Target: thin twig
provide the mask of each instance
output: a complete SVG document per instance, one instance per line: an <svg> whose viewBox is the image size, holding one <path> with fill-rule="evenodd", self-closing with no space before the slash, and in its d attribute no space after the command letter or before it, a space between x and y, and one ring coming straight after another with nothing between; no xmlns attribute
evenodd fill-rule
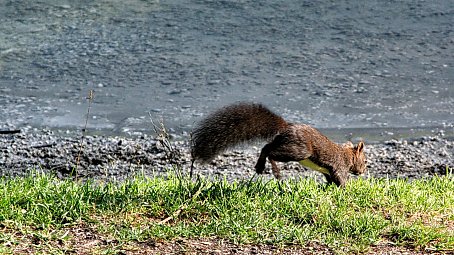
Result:
<svg viewBox="0 0 454 255"><path fill-rule="evenodd" d="M75 178L77 182L78 174L78 168L80 164L80 159L83 148L83 145L87 128L90 111L92 102L94 98L94 91L92 90L90 90L88 95L86 99L88 99L88 105L87 112L85 120L85 124L83 129L82 131L82 135L80 140L80 144L78 154L76 161L75 174L76 174Z"/></svg>
<svg viewBox="0 0 454 255"><path fill-rule="evenodd" d="M196 160L193 151L194 146L193 135L193 130L191 130L191 132L189 134L189 142L190 146L191 162L190 171L189 175L190 179L192 179L194 166L195 160Z"/></svg>
<svg viewBox="0 0 454 255"><path fill-rule="evenodd" d="M200 194L204 186L202 185L201 185L194 195L187 201L183 204L171 215L158 223L159 224L163 224L177 217L181 212L187 208L188 208L188 204L196 199Z"/></svg>
<svg viewBox="0 0 454 255"><path fill-rule="evenodd" d="M0 130L0 134L16 134L21 132L21 130Z"/></svg>

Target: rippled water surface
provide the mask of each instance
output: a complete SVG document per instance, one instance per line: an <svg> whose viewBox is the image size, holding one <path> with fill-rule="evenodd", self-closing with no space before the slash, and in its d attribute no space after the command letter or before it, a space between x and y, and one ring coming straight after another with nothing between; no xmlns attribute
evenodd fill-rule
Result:
<svg viewBox="0 0 454 255"><path fill-rule="evenodd" d="M178 132L190 129L194 122L215 108L240 100L262 102L290 121L308 123L331 132L355 130L360 136L378 137L384 135L415 135L434 130L453 133L454 113L454 1L300 1L179 1L119 0L85 1L53 0L31 1L0 1L0 125L6 128L21 128L26 126L77 129L84 126L88 105L86 95L93 89L95 96L90 109L89 128L100 132L127 133L136 131L151 132L150 115L156 120L163 118L167 126Z"/></svg>

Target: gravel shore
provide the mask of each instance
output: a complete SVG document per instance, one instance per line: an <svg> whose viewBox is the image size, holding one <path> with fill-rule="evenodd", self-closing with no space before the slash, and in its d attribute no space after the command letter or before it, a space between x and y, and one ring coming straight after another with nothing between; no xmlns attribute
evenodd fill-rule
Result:
<svg viewBox="0 0 454 255"><path fill-rule="evenodd" d="M102 136L85 136L69 131L61 131L39 130L35 129L14 134L0 134L0 177L22 176L29 173L32 169L55 174L59 179L77 175L81 179L93 178L100 181L123 180L135 175L143 173L147 176L164 175L173 169L182 169L184 173L188 173L190 168L190 159L188 139L171 142L173 152L166 148L162 143L150 136L144 135L134 138ZM406 178L410 179L430 177L436 175L444 175L454 167L454 141L443 137L442 133L438 136L426 137L410 140L392 140L378 144L366 144L366 153L368 164L368 171L365 177L394 178ZM195 173L213 178L218 177L234 180L254 177L254 165L263 143L227 151L207 165L196 164ZM315 171L307 170L295 162L282 164L282 173L284 178L312 177L322 180L321 175ZM266 174L263 178L272 178L272 174Z"/></svg>

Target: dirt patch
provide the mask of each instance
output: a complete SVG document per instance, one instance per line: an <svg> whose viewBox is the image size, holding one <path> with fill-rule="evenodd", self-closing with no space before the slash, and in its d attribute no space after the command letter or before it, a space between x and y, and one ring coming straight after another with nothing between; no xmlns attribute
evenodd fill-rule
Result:
<svg viewBox="0 0 454 255"><path fill-rule="evenodd" d="M134 254L286 254L290 255L297 254L321 254L326 255L340 253L325 245L313 241L303 245L278 245L280 246L265 244L237 244L230 241L218 238L180 238L172 240L158 240L152 239L139 242L128 242L124 243L104 235L100 234L93 228L84 224L79 225L56 231L48 239L44 237L46 235L28 234L22 234L18 233L14 235L20 242L2 244L8 247L16 254L53 254L58 251L67 254L95 254L109 251L115 254L133 255ZM407 254L411 255L428 254L449 254L449 251L441 252L437 252L429 250L419 250L412 248L397 246L389 242L383 242L376 245L370 246L367 251L362 252L362 254L378 255L379 254Z"/></svg>

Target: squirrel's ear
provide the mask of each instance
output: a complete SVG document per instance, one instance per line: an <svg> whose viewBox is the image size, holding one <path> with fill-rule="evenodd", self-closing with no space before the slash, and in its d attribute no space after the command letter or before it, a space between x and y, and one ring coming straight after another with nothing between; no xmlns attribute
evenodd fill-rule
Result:
<svg viewBox="0 0 454 255"><path fill-rule="evenodd" d="M360 141L357 146L356 151L357 154L361 153L363 151L364 147L364 143L361 141Z"/></svg>
<svg viewBox="0 0 454 255"><path fill-rule="evenodd" d="M349 141L345 142L345 144L344 142L343 147L348 148L352 148L353 150L354 146L353 143Z"/></svg>

